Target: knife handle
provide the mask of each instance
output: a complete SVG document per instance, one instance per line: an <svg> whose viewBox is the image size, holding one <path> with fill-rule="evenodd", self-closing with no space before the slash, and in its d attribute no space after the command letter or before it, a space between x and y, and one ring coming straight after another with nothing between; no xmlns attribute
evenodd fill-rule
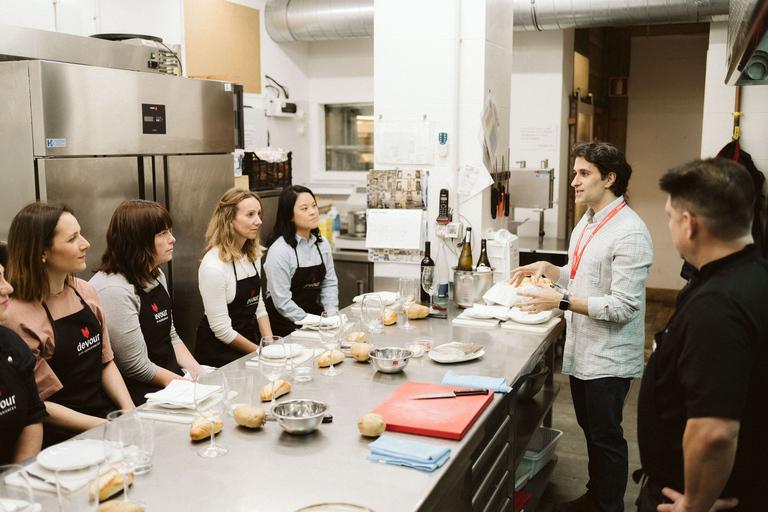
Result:
<svg viewBox="0 0 768 512"><path fill-rule="evenodd" d="M454 393L456 396L475 395L488 395L489 391L488 389L471 389L467 390L455 390Z"/></svg>

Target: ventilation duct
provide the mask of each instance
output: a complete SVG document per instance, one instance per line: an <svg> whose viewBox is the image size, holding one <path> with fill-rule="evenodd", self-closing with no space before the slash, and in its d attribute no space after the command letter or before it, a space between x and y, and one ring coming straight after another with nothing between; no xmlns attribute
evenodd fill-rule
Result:
<svg viewBox="0 0 768 512"><path fill-rule="evenodd" d="M373 36L373 18L374 4L373 0L268 0L265 7L265 23L268 34L276 42L331 40L354 38L367 38Z"/></svg>

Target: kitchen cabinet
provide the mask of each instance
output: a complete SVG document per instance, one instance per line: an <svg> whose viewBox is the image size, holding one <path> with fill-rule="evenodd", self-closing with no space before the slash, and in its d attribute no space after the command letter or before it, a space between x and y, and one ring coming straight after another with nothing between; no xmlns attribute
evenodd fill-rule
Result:
<svg viewBox="0 0 768 512"><path fill-rule="evenodd" d="M355 296L374 291L373 288L373 263L367 260L367 251L334 251L333 255L335 272L338 280L339 296L339 308L343 308L351 305Z"/></svg>

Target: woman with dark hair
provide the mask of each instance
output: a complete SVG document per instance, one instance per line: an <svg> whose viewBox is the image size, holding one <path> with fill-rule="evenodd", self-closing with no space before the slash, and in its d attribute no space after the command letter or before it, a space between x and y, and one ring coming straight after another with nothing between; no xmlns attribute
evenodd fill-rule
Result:
<svg viewBox="0 0 768 512"><path fill-rule="evenodd" d="M338 310L338 283L334 268L331 245L320 236L318 226L319 213L315 196L310 189L296 184L284 189L279 198L275 227L270 239L269 252L264 266L267 279L266 305L275 334L285 336L297 329L295 322L301 321L309 314L319 315L325 310Z"/></svg>
<svg viewBox="0 0 768 512"><path fill-rule="evenodd" d="M42 445L43 434L42 419L48 416L44 405L40 400L34 376L35 359L29 348L17 334L8 328L0 326L0 440L0 465L22 461L38 453ZM13 289L5 278L5 267L8 261L8 254L5 242L0 242L0 322L5 322L8 318L7 310Z"/></svg>
<svg viewBox="0 0 768 512"><path fill-rule="evenodd" d="M206 234L206 246L198 273L199 287L205 311L198 327L194 357L203 364L220 367L256 350L261 336L272 336L272 329L261 296L261 281L258 263L265 249L261 246L259 230L261 225L262 207L259 197L251 191L233 187L222 196L212 216Z"/></svg>
<svg viewBox="0 0 768 512"><path fill-rule="evenodd" d="M82 235L77 220L66 205L55 203L32 203L21 210L12 220L8 241L9 253L8 278L14 289L8 309L7 325L23 338L36 358L35 377L40 396L50 416L44 420L44 447L104 423L106 414L113 404L122 410L135 407L121 375L114 362L103 311L96 290L88 283L73 276L86 269L85 254L90 245Z"/></svg>
<svg viewBox="0 0 768 512"><path fill-rule="evenodd" d="M107 231L107 246L102 258L102 265L89 282L97 291L109 323L109 333L115 355L115 361L124 378L134 403L138 405L146 402L145 394L156 391L168 385L172 380L183 378L182 368L187 369L192 377L206 374L176 332L171 309L171 299L167 291L166 278L159 265L172 260L175 239L171 232L172 220L167 210L156 202L141 200L129 200L120 204L114 213Z"/></svg>

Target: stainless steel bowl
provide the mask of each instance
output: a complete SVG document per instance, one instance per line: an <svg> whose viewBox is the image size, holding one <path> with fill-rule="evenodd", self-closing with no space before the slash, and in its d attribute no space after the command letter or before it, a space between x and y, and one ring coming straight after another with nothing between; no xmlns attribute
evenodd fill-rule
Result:
<svg viewBox="0 0 768 512"><path fill-rule="evenodd" d="M308 399L294 399L275 404L271 409L271 413L275 418L279 425L287 432L291 434L308 434L314 432L322 422L324 416L328 409L327 404L320 401Z"/></svg>
<svg viewBox="0 0 768 512"><path fill-rule="evenodd" d="M493 272L486 272L466 271L460 270L456 267L453 267L454 275L454 301L458 306L466 308L473 307L475 303L481 303L483 295L493 286Z"/></svg>
<svg viewBox="0 0 768 512"><path fill-rule="evenodd" d="M368 352L371 362L376 369L383 373L396 373L400 372L407 366L409 359L413 356L413 352L407 349L392 347L387 347L383 348L376 348Z"/></svg>
<svg viewBox="0 0 768 512"><path fill-rule="evenodd" d="M517 392L517 399L528 399L533 397L542 389L550 370L543 362L539 362L528 376L526 380Z"/></svg>

